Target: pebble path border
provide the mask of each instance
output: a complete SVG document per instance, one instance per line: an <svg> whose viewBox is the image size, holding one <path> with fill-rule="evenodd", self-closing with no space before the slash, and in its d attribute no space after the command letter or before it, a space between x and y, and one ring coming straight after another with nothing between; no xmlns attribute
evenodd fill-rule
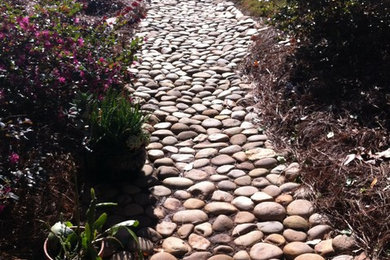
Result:
<svg viewBox="0 0 390 260"><path fill-rule="evenodd" d="M335 260L352 260L353 256L341 254L350 251L354 241L346 236L330 237L332 230L324 217L314 212L312 203L307 199L305 191L294 181L300 171L298 163L286 165L278 160L278 154L273 149L272 144L255 123L259 113L254 106L246 106L246 100L251 99L252 84L243 81L235 71L240 61L247 55L252 36L261 32L261 28L249 17L243 15L231 2L208 0L153 0L147 17L141 24L139 36L148 38L140 55L142 62L131 69L139 80L130 90L143 104L141 108L151 113L155 124L147 126L151 133L151 143L147 146L148 160L144 168L145 175L153 177L155 181L150 186L150 196L141 192L143 185L123 185L120 192L132 196L119 195L122 215L117 218L131 217L138 218L145 227L138 235L148 237L153 244L152 260L172 260L176 259L195 260L254 260L277 259L318 260L331 257ZM156 206L150 204L150 197L155 198ZM118 190L111 190L112 195L117 194ZM158 225L153 227L153 217Z"/></svg>

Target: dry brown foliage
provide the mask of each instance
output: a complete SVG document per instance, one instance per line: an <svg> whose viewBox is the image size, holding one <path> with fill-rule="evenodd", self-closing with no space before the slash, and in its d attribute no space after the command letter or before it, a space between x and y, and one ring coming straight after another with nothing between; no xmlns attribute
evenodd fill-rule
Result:
<svg viewBox="0 0 390 260"><path fill-rule="evenodd" d="M337 111L320 105L311 98L310 93L298 94L289 77L294 68L294 55L295 43L294 39L282 40L281 35L272 28L268 28L255 37L251 53L244 63L242 69L253 78L256 83L257 104L260 108L262 124L267 127L268 134L272 136L276 146L286 151L290 160L297 160L302 166L302 181L314 191L313 198L319 211L326 213L338 231L352 232L356 238L358 245L374 259L390 259L390 165L389 160L376 154L387 149L390 144L389 131L385 129L371 128L360 125L346 109Z"/></svg>
<svg viewBox="0 0 390 260"><path fill-rule="evenodd" d="M59 156L50 156L43 162L49 175L46 181L40 183L34 187L28 187L22 184L15 192L19 195L19 200L15 203L1 215L0 222L0 259L43 259L43 243L48 233L48 230L44 222L51 226L60 219L62 215L64 219L71 219L75 210L73 201L75 197L73 183L73 174L75 170L75 164L68 154Z"/></svg>

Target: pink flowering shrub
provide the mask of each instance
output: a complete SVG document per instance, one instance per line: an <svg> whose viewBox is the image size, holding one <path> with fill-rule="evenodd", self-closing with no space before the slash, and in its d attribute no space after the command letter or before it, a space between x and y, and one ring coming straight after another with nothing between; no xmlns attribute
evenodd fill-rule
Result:
<svg viewBox="0 0 390 260"><path fill-rule="evenodd" d="M5 0L0 3L0 75L0 104L10 113L28 113L33 119L52 120L61 119L62 111L66 108L77 92L89 92L99 96L103 95L108 88L120 88L132 79L126 67L136 60L135 53L139 47L140 39L134 39L131 43L120 37L119 29L131 20L128 16L130 9L118 12L115 18L116 23L110 26L105 19L96 19L88 21L79 19L84 7L82 3L71 0L55 1L39 0L37 5L26 10L23 6L19 6L10 0Z"/></svg>
<svg viewBox="0 0 390 260"><path fill-rule="evenodd" d="M48 153L73 151L78 149L70 146L82 143L82 132L71 136L70 128L57 128L59 122L61 126L68 126L69 111L75 98L81 94L86 93L96 98L103 98L109 89L121 90L125 84L132 80L132 76L128 71L128 66L137 60L135 54L140 47L141 39L136 38L131 40L128 34L125 38L122 30L136 24L145 14L141 0L134 0L137 4L124 5L107 17L92 17L86 14L88 0L37 0L33 2L26 0L0 0L0 212L10 199L17 198L10 195L10 188L20 185L20 180L24 178L23 184L33 185L36 180L34 176L45 172L40 165Z"/></svg>

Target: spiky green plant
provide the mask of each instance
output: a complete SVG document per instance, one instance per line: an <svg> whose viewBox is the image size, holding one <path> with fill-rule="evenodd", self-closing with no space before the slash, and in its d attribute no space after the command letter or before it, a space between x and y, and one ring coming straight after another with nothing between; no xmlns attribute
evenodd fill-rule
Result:
<svg viewBox="0 0 390 260"><path fill-rule="evenodd" d="M118 153L126 150L131 151L136 150L144 146L149 141L149 135L143 130L142 126L147 121L147 116L141 111L138 103L132 101L131 98L126 96L122 93L110 89L104 99L94 104L90 117L91 141L91 149L105 149L110 150L115 149Z"/></svg>

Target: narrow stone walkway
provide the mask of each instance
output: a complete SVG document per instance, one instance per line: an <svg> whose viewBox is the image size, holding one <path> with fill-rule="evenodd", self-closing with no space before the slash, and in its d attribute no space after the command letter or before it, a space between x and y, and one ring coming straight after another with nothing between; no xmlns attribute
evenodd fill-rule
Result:
<svg viewBox="0 0 390 260"><path fill-rule="evenodd" d="M137 206L145 198L139 195L126 207L128 215L145 212L157 217L157 226L147 227L147 233L153 244L154 249L151 259L238 260L286 259L309 260L325 259L321 255L335 255L347 247L349 240L342 236L337 240L327 239L332 229L319 214L314 213L312 203L305 199L305 194L294 181L299 173L299 166L295 163L286 166L273 148L272 144L257 124L258 111L247 102L252 99L251 93L252 85L242 80L236 72L238 63L247 55L252 35L262 32L252 19L243 15L231 2L207 0L154 0L147 18L142 23L139 35L147 39L140 57L143 61L131 69L138 79L131 90L136 98L142 102L142 109L150 112L155 124L149 127L151 132L151 143L147 146L148 162L144 169L146 175L155 176L157 181L149 190L157 202L153 209ZM121 189L129 194L138 192L129 187ZM352 256L343 255L336 259L352 259Z"/></svg>

